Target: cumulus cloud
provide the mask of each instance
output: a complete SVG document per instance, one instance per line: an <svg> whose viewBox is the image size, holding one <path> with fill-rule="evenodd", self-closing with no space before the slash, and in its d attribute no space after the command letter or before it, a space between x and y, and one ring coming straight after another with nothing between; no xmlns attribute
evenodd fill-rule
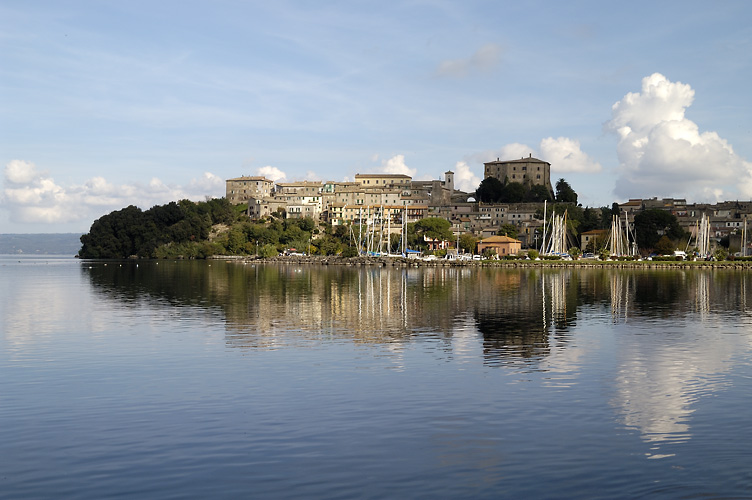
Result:
<svg viewBox="0 0 752 500"><path fill-rule="evenodd" d="M386 160L382 160L381 172L391 174L405 174L413 177L417 174L417 169L409 168L405 163L405 159L404 155L396 155Z"/></svg>
<svg viewBox="0 0 752 500"><path fill-rule="evenodd" d="M167 185L155 177L146 185L138 183L118 185L112 184L102 177L94 177L79 185L64 186L57 183L48 173L38 171L33 163L21 160L13 160L6 165L4 171L4 183L0 205L9 215L10 222L30 224L61 224L91 221L111 211L130 205L148 208L154 205L182 199L200 200L210 196L220 196L224 194L225 181L213 174L207 172L199 179L193 179L185 186Z"/></svg>
<svg viewBox="0 0 752 500"><path fill-rule="evenodd" d="M4 173L6 182L13 184L25 184L31 182L37 175L35 164L21 160L12 160L6 165Z"/></svg>
<svg viewBox="0 0 752 500"><path fill-rule="evenodd" d="M657 72L642 79L641 92L628 94L612 106L612 118L604 127L618 137L617 153L620 162L615 193L620 196L679 196L698 201L714 201L752 196L752 164L735 154L730 144L715 132L709 131L701 132L697 124L686 118L685 113L694 100L694 90L687 84L671 81Z"/></svg>
<svg viewBox="0 0 752 500"><path fill-rule="evenodd" d="M268 166L257 168L257 175L265 177L274 182L282 181L286 180L287 176L286 173L276 167Z"/></svg>
<svg viewBox="0 0 752 500"><path fill-rule="evenodd" d="M445 60L441 62L436 70L436 75L442 77L464 77L475 72L484 72L492 69L498 66L501 60L501 55L503 51L502 47L496 44L490 43L481 47L473 54L467 58L459 59Z"/></svg>
<svg viewBox="0 0 752 500"><path fill-rule="evenodd" d="M602 170L601 164L594 160L581 150L580 142L569 138L563 137L556 138L550 137L542 140L540 144L540 152L541 158L550 163L552 171L565 173L566 172L582 172L591 173L598 172Z"/></svg>
<svg viewBox="0 0 752 500"><path fill-rule="evenodd" d="M602 170L602 166L583 151L579 141L570 138L562 137L557 138L549 137L541 140L537 149L521 143L510 143L497 150L486 151L472 156L473 161L486 162L497 159L504 160L512 160L532 156L550 163L552 172L560 173L575 172L581 172L594 173Z"/></svg>
<svg viewBox="0 0 752 500"><path fill-rule="evenodd" d="M482 179L473 172L467 163L463 161L458 161L455 166L454 178L455 182L455 188L468 193L473 192L477 189Z"/></svg>

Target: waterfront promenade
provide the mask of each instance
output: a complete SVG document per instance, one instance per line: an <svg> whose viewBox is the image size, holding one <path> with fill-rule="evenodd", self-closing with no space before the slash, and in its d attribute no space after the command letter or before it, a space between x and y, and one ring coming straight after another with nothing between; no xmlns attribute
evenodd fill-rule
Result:
<svg viewBox="0 0 752 500"><path fill-rule="evenodd" d="M321 265L415 267L487 267L510 268L600 268L651 269L682 269L705 268L730 269L752 269L752 261L619 261L584 259L568 261L562 260L530 260L526 259L512 260L495 260L465 261L438 259L434 260L410 259L398 257L352 257L348 258L336 256L279 256L268 258L249 256L224 256L218 255L209 258L215 260L235 261L242 263L275 263Z"/></svg>

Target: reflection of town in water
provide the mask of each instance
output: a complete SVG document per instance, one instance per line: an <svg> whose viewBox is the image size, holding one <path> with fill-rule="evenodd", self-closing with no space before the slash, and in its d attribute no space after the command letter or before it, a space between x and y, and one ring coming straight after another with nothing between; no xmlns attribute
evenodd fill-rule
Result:
<svg viewBox="0 0 752 500"><path fill-rule="evenodd" d="M510 269L449 267L423 268L269 265L216 262L160 262L132 266L95 266L86 270L95 286L118 301L162 304L186 306L220 316L225 324L227 346L244 349L276 349L288 346L320 348L322 341L344 341L368 345L398 353L412 342L433 342L438 352L455 359L480 359L490 367L548 373L548 382L564 388L576 383L594 356L613 360L609 400L623 426L636 430L650 447L649 458L671 456L670 445L691 439L691 418L698 398L718 390L737 353L750 351L750 336L717 334L732 325L750 325L747 284L752 278L744 272L701 270ZM613 331L612 337L604 339L604 331Z"/></svg>

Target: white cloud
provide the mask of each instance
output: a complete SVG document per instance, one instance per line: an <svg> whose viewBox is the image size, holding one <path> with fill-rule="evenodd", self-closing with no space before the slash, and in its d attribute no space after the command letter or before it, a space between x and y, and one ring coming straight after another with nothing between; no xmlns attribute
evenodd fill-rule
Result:
<svg viewBox="0 0 752 500"><path fill-rule="evenodd" d="M481 47L473 54L467 58L461 59L445 60L441 62L436 70L436 75L443 77L464 77L473 72L482 72L490 70L498 66L500 62L503 48L496 44L490 43Z"/></svg>
<svg viewBox="0 0 752 500"><path fill-rule="evenodd" d="M0 207L8 212L10 221L15 223L32 224L61 224L92 221L104 214L132 204L145 209L157 204L162 204L182 199L200 200L210 196L223 196L225 182L217 176L207 172L199 179L194 179L186 186L174 186L165 184L155 177L146 186L139 183L118 185L111 184L102 177L91 178L81 185L62 186L46 173L38 171L33 163L20 160L13 160L7 164L4 173L4 184L0 202Z"/></svg>
<svg viewBox="0 0 752 500"><path fill-rule="evenodd" d="M283 181L287 178L287 174L276 167L268 166L257 168L257 175L266 177L274 182Z"/></svg>
<svg viewBox="0 0 752 500"><path fill-rule="evenodd" d="M384 173L395 174L403 174L415 177L418 169L409 168L405 163L405 159L404 155L396 155L387 160L382 160L382 165L380 170Z"/></svg>
<svg viewBox="0 0 752 500"><path fill-rule="evenodd" d="M478 153L471 156L472 161L482 162L487 162L497 160L512 160L525 157L531 154L534 154L534 149L525 144L517 143L510 143L497 150L489 150Z"/></svg>
<svg viewBox="0 0 752 500"><path fill-rule="evenodd" d="M497 150L490 150L472 156L473 161L486 162L496 160L511 160L525 158L532 156L551 163L552 172L564 173L569 172L583 172L594 173L602 170L601 165L581 150L580 141L564 137L555 138L549 137L541 140L537 149L521 143L510 143Z"/></svg>
<svg viewBox="0 0 752 500"><path fill-rule="evenodd" d="M612 107L612 119L606 123L606 129L616 134L618 138L617 152L620 163L615 193L619 196L679 196L696 201L715 201L752 196L752 164L735 154L730 144L715 132L700 132L698 125L685 117L685 111L694 101L694 91L689 85L670 81L663 75L656 73L642 79L641 93L629 93Z"/></svg>
<svg viewBox="0 0 752 500"><path fill-rule="evenodd" d="M473 172L467 163L463 161L458 161L455 166L455 174L454 178L455 182L455 188L462 191L470 193L475 191L478 187L482 179Z"/></svg>
<svg viewBox="0 0 752 500"><path fill-rule="evenodd" d="M25 184L29 182L37 175L35 164L21 160L11 160L5 167L4 175L7 182L15 184Z"/></svg>
<svg viewBox="0 0 752 500"><path fill-rule="evenodd" d="M206 171L200 179L192 179L190 183L185 188L185 190L188 195L189 199L198 199L203 196L212 196L216 193L225 193L226 184L225 180L214 174Z"/></svg>
<svg viewBox="0 0 752 500"><path fill-rule="evenodd" d="M581 172L592 173L602 171L602 166L581 150L579 141L563 137L556 138L550 137L542 140L540 144L540 150L541 158L551 164L551 170L555 172Z"/></svg>

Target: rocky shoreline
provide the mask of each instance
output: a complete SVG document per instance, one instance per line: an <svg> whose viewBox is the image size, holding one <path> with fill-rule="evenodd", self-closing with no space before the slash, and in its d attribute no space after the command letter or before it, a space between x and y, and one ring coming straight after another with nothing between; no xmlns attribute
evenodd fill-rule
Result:
<svg viewBox="0 0 752 500"><path fill-rule="evenodd" d="M280 256L269 258L249 256L217 256L208 257L212 260L223 260L231 262L256 263L278 263L302 265L323 265L397 267L405 268L410 267L445 267L520 268L582 268L605 269L696 269L700 268L723 269L752 269L752 262L716 261L611 261L589 260L558 261L544 260L508 260L454 261L440 259L429 261L414 259L387 257L354 257L348 258L336 256Z"/></svg>

